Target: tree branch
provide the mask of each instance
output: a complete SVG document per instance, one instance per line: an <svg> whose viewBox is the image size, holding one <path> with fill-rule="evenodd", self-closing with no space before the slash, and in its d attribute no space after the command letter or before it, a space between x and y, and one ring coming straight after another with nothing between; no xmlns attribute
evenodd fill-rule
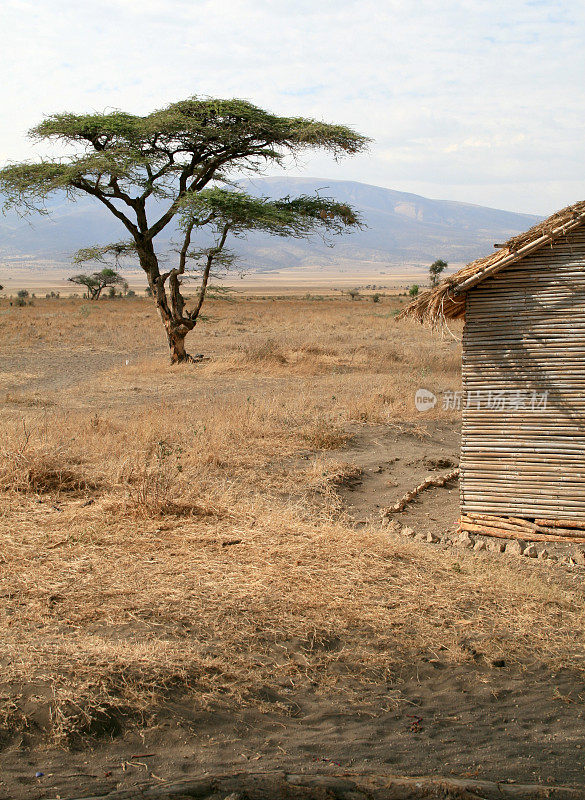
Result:
<svg viewBox="0 0 585 800"><path fill-rule="evenodd" d="M115 216L120 220L134 237L139 237L140 232L137 226L133 224L131 220L112 203L108 199L102 192L84 181L72 181L71 185L78 189L87 193L95 197L107 207L111 212Z"/></svg>
<svg viewBox="0 0 585 800"><path fill-rule="evenodd" d="M189 164L183 171L180 177L178 194L170 207L149 229L148 234L152 239L161 232L172 219L175 215L179 205L179 202L184 195L194 191L198 191L205 187L220 167L230 159L229 155L222 159L212 161L208 166L202 176L198 176L188 187L187 185L189 178L193 176L197 163L194 155Z"/></svg>
<svg viewBox="0 0 585 800"><path fill-rule="evenodd" d="M231 223L226 223L223 228L220 239L216 247L211 250L208 255L206 265L203 272L201 285L197 304L193 311L190 312L189 316L194 321L197 319L204 301L209 277L214 258L222 251L226 241L227 235L231 226Z"/></svg>
<svg viewBox="0 0 585 800"><path fill-rule="evenodd" d="M187 254L191 239L192 232L195 225L195 219L192 219L188 225L185 231L185 235L182 247L179 256L179 262L178 273L183 274L185 270Z"/></svg>
<svg viewBox="0 0 585 800"><path fill-rule="evenodd" d="M136 200L121 190L118 183L117 178L111 177L109 184L114 191L114 196L119 199L123 200L128 206L136 210Z"/></svg>

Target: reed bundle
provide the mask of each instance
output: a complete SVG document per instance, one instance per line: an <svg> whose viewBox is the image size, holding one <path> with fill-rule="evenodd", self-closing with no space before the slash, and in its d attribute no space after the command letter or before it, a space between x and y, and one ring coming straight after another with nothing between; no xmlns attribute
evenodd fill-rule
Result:
<svg viewBox="0 0 585 800"><path fill-rule="evenodd" d="M534 522L518 517L507 517L481 513L469 512L461 515L459 522L459 532L486 535L496 538L509 539L520 539L525 541L546 542L560 542L585 543L585 520L577 522L540 519Z"/></svg>

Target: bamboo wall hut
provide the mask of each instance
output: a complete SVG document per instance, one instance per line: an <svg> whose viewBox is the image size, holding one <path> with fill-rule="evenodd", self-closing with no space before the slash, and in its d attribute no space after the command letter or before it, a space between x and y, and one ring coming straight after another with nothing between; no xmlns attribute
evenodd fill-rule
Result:
<svg viewBox="0 0 585 800"><path fill-rule="evenodd" d="M462 436L460 474L461 530L534 540L571 540L585 542L585 201L561 210L524 233L497 247L497 252L473 262L407 306L403 314L438 327L447 319L464 318L463 357Z"/></svg>

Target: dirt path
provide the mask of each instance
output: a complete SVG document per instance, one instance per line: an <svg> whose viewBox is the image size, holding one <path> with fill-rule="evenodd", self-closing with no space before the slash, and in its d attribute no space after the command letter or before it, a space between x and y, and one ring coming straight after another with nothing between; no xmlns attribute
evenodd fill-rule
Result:
<svg viewBox="0 0 585 800"><path fill-rule="evenodd" d="M392 504L429 475L444 473L459 464L459 424L433 420L425 421L421 417L421 422L386 425L355 426L352 430L352 439L342 453L343 459L361 469L361 474L339 488L345 507L355 522L379 521L381 509ZM458 518L458 484L446 488L430 489L395 517L402 523L422 532L430 530L441 532L452 528Z"/></svg>
<svg viewBox="0 0 585 800"><path fill-rule="evenodd" d="M162 364L166 355L165 350L132 350L105 352L97 349L85 349L79 352L57 351L40 348L36 352L25 351L16 354L13 352L0 354L0 388L9 394L24 390L31 393L40 393L48 391L66 392L69 388L78 386L87 381L93 381L102 374L113 368L134 363L143 358L160 357Z"/></svg>

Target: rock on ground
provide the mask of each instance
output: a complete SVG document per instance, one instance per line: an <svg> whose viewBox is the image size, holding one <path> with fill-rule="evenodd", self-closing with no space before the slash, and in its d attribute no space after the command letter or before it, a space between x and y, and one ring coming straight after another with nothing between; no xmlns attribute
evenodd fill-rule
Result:
<svg viewBox="0 0 585 800"><path fill-rule="evenodd" d="M506 545L505 552L512 555L522 555L527 546L525 541L521 540L515 540L510 542Z"/></svg>

